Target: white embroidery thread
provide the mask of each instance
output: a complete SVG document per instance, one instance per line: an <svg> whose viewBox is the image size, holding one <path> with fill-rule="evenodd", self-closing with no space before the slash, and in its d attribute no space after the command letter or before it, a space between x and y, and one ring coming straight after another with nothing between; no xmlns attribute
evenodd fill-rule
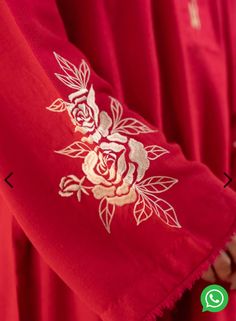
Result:
<svg viewBox="0 0 236 321"><path fill-rule="evenodd" d="M106 229L109 233L116 206L121 206L134 203L133 212L137 225L145 221L154 214L169 226L178 228L182 227L178 221L174 208L166 201L156 196L166 191L179 181L175 178L163 176L155 176L144 178L150 165L150 161L158 158L169 152L162 147L155 145L146 146L132 137L141 134L156 132L135 118L123 118L123 107L116 98L110 97L110 104L111 116L105 111L101 111L96 103L93 85L88 86L90 77L90 68L83 59L78 68L58 54L54 53L56 59L64 74L55 74L57 78L67 86L76 90L68 96L69 102L65 101L60 98L56 99L47 109L54 112L62 112L67 111L76 131L82 132L83 136L80 141L76 141L64 148L54 152L73 158L81 158L83 161L81 166L84 176L80 179L74 174L61 177L59 195L63 197L69 197L75 194L80 203L82 194L91 195L99 201L99 215Z"/></svg>
<svg viewBox="0 0 236 321"><path fill-rule="evenodd" d="M197 0L189 0L188 7L190 19L191 24L192 28L197 29L195 30L200 30L201 28L201 22L199 13L199 9Z"/></svg>

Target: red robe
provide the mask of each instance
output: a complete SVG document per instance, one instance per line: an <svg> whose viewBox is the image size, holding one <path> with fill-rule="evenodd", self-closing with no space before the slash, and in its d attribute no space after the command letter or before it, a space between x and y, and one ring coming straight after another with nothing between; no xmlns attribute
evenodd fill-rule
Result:
<svg viewBox="0 0 236 321"><path fill-rule="evenodd" d="M24 0L3 0L0 5L0 58L1 73L0 150L1 199L0 229L0 319L7 321L29 320L56 321L60 320L99 321L153 321L169 308L162 318L166 320L231 320L234 315L235 292L231 291L228 307L219 314L202 313L199 296L206 283L198 280L236 230L236 195L230 186L224 188L224 171L233 176L236 169L235 162L235 67L236 5L233 0L225 1L166 1L132 0L128 1L78 0ZM3 179L11 172L11 187ZM184 291L194 285L190 293Z"/></svg>

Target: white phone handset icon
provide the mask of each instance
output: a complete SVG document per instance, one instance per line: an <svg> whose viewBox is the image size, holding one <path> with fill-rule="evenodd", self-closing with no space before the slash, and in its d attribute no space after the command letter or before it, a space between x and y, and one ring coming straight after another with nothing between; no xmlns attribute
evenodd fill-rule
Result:
<svg viewBox="0 0 236 321"><path fill-rule="evenodd" d="M221 302L220 301L219 299L214 299L213 294L210 294L209 297L211 300L213 302L217 304Z"/></svg>

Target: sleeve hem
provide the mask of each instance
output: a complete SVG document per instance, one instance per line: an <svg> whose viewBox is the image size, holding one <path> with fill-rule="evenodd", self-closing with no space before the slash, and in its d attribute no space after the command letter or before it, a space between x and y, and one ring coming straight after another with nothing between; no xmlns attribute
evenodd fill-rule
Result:
<svg viewBox="0 0 236 321"><path fill-rule="evenodd" d="M163 264L154 271L145 273L133 286L129 288L125 294L121 297L100 316L105 321L119 321L127 320L127 316L130 321L156 321L156 317L162 317L165 311L173 309L174 305L182 296L185 290L192 288L196 281L200 279L202 275L216 259L222 249L230 240L236 231L236 218L230 228L220 239L218 243L214 247L209 243L198 240L192 235L191 237L187 235L178 242L174 243L173 249L172 253L166 252ZM181 259L176 259L176 254L175 250L181 241L186 251L186 255L190 258L188 267L181 266ZM167 285L165 282L165 275L174 275ZM161 300L160 293L165 293L165 298ZM176 282L177 277L180 282ZM190 256L191 251L194 255Z"/></svg>

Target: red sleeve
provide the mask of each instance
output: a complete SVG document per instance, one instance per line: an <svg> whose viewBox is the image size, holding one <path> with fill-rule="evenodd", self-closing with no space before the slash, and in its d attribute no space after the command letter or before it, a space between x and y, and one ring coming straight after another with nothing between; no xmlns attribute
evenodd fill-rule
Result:
<svg viewBox="0 0 236 321"><path fill-rule="evenodd" d="M0 143L1 175L10 170L14 172L12 179L13 189L2 183L0 193L11 208L20 225L46 261L83 301L105 321L137 320L153 320L166 307L170 307L181 294L197 279L213 260L235 230L236 197L234 192L227 188L201 163L186 160L178 145L168 143L162 133L139 115L127 107L125 102L117 100L116 94L108 83L95 73L86 57L63 36L56 36L41 22L43 1L31 8L30 2L28 10L37 10L38 16L33 12L26 17L22 8L16 8L15 1L9 1L11 10L3 1L0 6L1 74L0 78L1 92ZM56 23L56 17L54 23L57 31L62 27Z"/></svg>

